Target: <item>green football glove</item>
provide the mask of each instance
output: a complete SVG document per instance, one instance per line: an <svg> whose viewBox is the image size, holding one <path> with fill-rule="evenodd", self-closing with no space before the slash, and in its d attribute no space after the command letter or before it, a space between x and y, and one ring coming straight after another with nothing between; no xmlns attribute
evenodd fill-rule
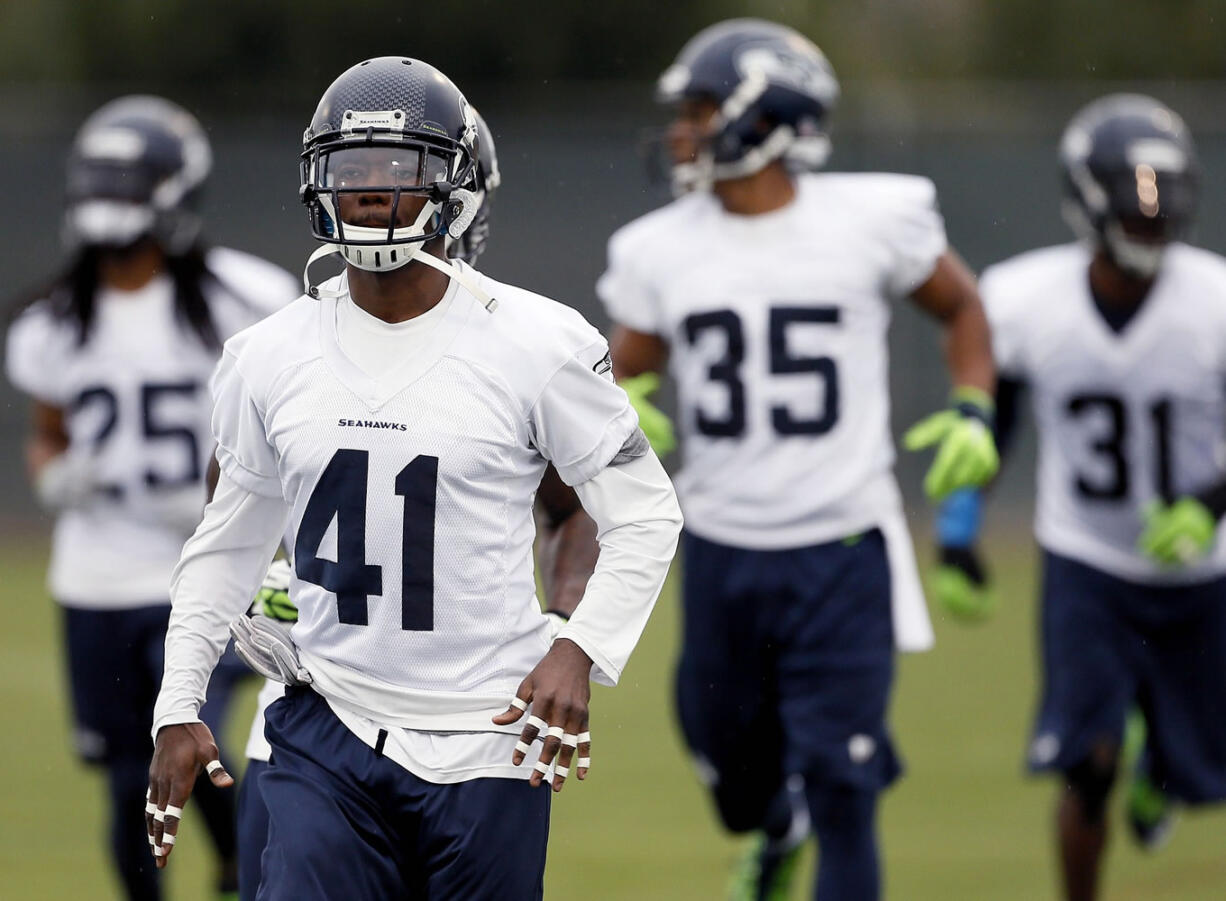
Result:
<svg viewBox="0 0 1226 901"><path fill-rule="evenodd" d="M998 599L990 581L977 549L973 547L960 548L942 547L940 551L940 559L933 578L933 588L937 601L953 617L966 623L977 623L987 621L995 612Z"/></svg>
<svg viewBox="0 0 1226 901"><path fill-rule="evenodd" d="M281 622L296 622L298 618L298 608L290 601L289 589L292 572L288 559L279 559L272 562L252 606L255 613Z"/></svg>
<svg viewBox="0 0 1226 901"><path fill-rule="evenodd" d="M673 422L666 414L647 399L659 388L659 375L653 372L645 372L639 375L621 379L618 383L626 392L632 406L638 415L640 427L657 456L664 457L677 448Z"/></svg>
<svg viewBox="0 0 1226 901"><path fill-rule="evenodd" d="M935 459L924 480L924 489L930 500L939 501L960 488L982 486L995 475L999 467L999 458L991 428L993 400L981 389L962 387L954 391L952 408L931 415L912 426L904 435L904 445L908 450L917 451L934 445L938 446Z"/></svg>
<svg viewBox="0 0 1226 901"><path fill-rule="evenodd" d="M1188 496L1171 503L1155 502L1143 511L1144 528L1137 545L1144 554L1160 564L1168 566L1187 565L1207 553L1213 544L1217 524L1210 510L1196 498Z"/></svg>

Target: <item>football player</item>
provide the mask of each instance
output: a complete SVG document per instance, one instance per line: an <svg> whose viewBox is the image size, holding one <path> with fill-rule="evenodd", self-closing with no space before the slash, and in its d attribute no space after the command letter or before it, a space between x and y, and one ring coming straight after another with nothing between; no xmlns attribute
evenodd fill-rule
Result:
<svg viewBox="0 0 1226 901"><path fill-rule="evenodd" d="M615 684L648 617L674 551L681 520L671 485L641 432L625 394L612 382L604 339L574 311L445 259L445 237L459 238L476 216L477 127L465 98L441 72L420 60L384 56L347 69L325 92L304 137L301 193L321 247L311 259L338 252L346 269L279 313L228 342L214 379L214 429L221 469L217 491L176 570L163 687L156 708L147 822L159 866L173 850L182 808L202 767L217 785L231 783L198 712L204 684L233 622L243 614L286 528L294 554L290 594L300 614L283 651L294 686L265 712L272 761L258 783L270 817L259 898L540 898L551 792L590 768L589 679ZM600 528L600 559L574 616L556 633L535 602L532 499L550 461Z"/></svg>
<svg viewBox="0 0 1226 901"><path fill-rule="evenodd" d="M267 768L272 749L264 735L264 710L284 694L286 685L272 660L262 653L260 646L246 637L249 633L241 630L236 638L236 648L265 678L246 747L248 762L239 790L238 831L240 848L239 901L254 901L259 886L262 851L267 841L268 813L258 787L259 775ZM542 533L542 564L547 574L546 589L552 617L567 618L581 596L591 569L590 554L575 552L577 532L586 546L596 544L589 519L583 515L573 491L560 482L554 469L549 466L538 491L538 504L544 520L537 524ZM479 148L475 177L478 212L471 225L457 238L446 237L447 256L473 266L488 242L490 206L501 179L493 135L483 117L474 109ZM297 621L298 611L288 594L293 571L287 559L272 563L250 612L287 625ZM571 579L576 565L584 578ZM557 545L568 536L572 540L564 549Z"/></svg>
<svg viewBox="0 0 1226 901"><path fill-rule="evenodd" d="M734 881L734 898L784 898L798 848L813 829L821 850L816 892L821 899L871 899L880 893L875 824L877 796L900 772L886 723L895 649L924 650L933 641L891 462L886 334L894 300L908 298L943 324L954 391L951 408L922 422L908 438L911 446L940 446L925 486L935 498L991 477L997 462L990 429L994 380L987 327L973 277L948 247L932 183L925 178L886 174L811 174L830 151L825 127L839 88L826 58L807 38L784 26L744 18L713 25L694 36L658 81L658 98L676 109L669 135L677 200L614 233L598 291L617 327L610 343L619 379L670 368L677 385L684 465L676 483L685 513L684 642L676 683L681 728L727 829L758 832L752 855Z"/></svg>
<svg viewBox="0 0 1226 901"><path fill-rule="evenodd" d="M1027 253L987 269L981 281L1002 382L1001 419L1018 383L1027 385L1039 435L1036 532L1043 559L1041 632L1044 685L1029 751L1030 768L1062 774L1057 825L1064 895L1071 900L1095 898L1107 835L1105 816L1130 708L1138 706L1148 726L1145 778L1177 800L1193 804L1226 798L1226 549L1217 527L1226 507L1226 259L1183 243L1196 207L1199 174L1192 140L1179 115L1151 97L1115 94L1090 104L1071 120L1061 142L1065 217L1081 241ZM1162 798L1151 812L1133 809L1144 837L1162 818Z"/></svg>
<svg viewBox="0 0 1226 901"><path fill-rule="evenodd" d="M110 791L112 856L129 898L157 898L159 881L149 861L143 820L133 811L143 798L151 749L138 733L152 720L168 619L170 575L184 541L200 518L205 496L204 476L212 451L207 383L224 340L295 297L295 279L267 262L232 250L206 247L201 238L200 193L212 163L205 131L187 111L159 97L129 96L107 103L82 125L69 156L64 234L68 259L64 269L21 310L7 334L7 371L12 383L33 398L33 425L26 452L37 499L57 514L49 579L51 594L62 605L77 747L84 760L105 766ZM235 845L233 801L213 791L200 803L226 871L222 887L233 889ZM205 715L214 722L222 717L214 681Z"/></svg>

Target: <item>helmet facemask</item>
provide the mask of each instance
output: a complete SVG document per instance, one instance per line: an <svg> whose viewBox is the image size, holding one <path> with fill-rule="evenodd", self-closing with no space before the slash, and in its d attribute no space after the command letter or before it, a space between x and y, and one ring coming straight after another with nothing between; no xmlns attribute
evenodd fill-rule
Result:
<svg viewBox="0 0 1226 901"><path fill-rule="evenodd" d="M480 206L472 190L474 161L465 148L379 134L368 126L365 135L316 143L303 154L303 191L316 238L337 245L346 262L368 271L388 271L410 263L422 245L450 233L461 234ZM359 124L377 118L387 121L396 113L345 113Z"/></svg>

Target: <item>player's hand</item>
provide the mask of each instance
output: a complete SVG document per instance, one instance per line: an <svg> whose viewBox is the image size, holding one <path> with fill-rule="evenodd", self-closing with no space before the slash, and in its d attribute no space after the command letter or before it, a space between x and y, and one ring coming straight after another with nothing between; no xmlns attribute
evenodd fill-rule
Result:
<svg viewBox="0 0 1226 901"><path fill-rule="evenodd" d="M984 391L964 387L955 390L953 407L929 416L912 426L904 435L904 447L915 452L937 444L936 457L924 480L924 489L930 500L939 501L961 488L982 486L994 476L999 468L999 458L991 428L993 405L991 398Z"/></svg>
<svg viewBox="0 0 1226 901"><path fill-rule="evenodd" d="M1211 512L1201 501L1189 496L1181 498L1172 503L1154 502L1143 511L1144 528L1137 545L1144 554L1162 565L1173 566L1190 564L1208 552L1213 545L1217 524Z"/></svg>
<svg viewBox="0 0 1226 901"><path fill-rule="evenodd" d="M149 787L146 800L145 817L149 843L158 868L165 867L176 840L183 809L190 795L196 779L202 770L207 772L213 784L219 787L231 787L235 782L219 761L219 750L207 725L198 722L165 726L157 734L154 753L149 772Z"/></svg>
<svg viewBox="0 0 1226 901"><path fill-rule="evenodd" d="M988 574L976 547L946 547L940 547L938 564L933 580L933 590L940 605L955 618L966 623L976 623L986 621L994 614L997 604L997 596L990 582Z"/></svg>
<svg viewBox="0 0 1226 901"><path fill-rule="evenodd" d="M55 512L81 506L93 496L99 486L95 484L93 461L89 457L70 452L65 452L52 457L39 467L34 479L34 489L36 497L45 510Z"/></svg>
<svg viewBox="0 0 1226 901"><path fill-rule="evenodd" d="M659 388L659 375L653 372L645 372L639 375L621 379L618 383L628 395L631 404L638 415L640 427L657 456L662 458L676 449L676 441L674 427L671 419L647 399Z"/></svg>
<svg viewBox="0 0 1226 901"><path fill-rule="evenodd" d="M296 622L298 618L298 608L290 601L289 588L292 576L292 570L288 560L283 558L272 562L261 586L254 599L253 612L281 622Z"/></svg>
<svg viewBox="0 0 1226 901"><path fill-rule="evenodd" d="M589 713L591 660L579 646L566 638L554 642L549 652L521 683L514 698L505 712L493 718L494 724L505 725L518 721L530 707L531 711L512 757L514 766L522 765L536 739L543 736L543 746L530 779L534 788L542 783L551 763L556 762L552 787L555 792L562 790L577 750L577 775L580 780L585 778L590 767L591 739L588 729Z"/></svg>

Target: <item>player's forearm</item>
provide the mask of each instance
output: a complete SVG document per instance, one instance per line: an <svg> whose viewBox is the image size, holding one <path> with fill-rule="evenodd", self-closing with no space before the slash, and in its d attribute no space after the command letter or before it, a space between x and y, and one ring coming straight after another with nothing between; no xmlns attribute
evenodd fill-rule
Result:
<svg viewBox="0 0 1226 901"><path fill-rule="evenodd" d="M543 527L539 555L547 610L570 618L578 606L596 567L600 550L597 538L597 525L584 510L578 509L558 523L551 523Z"/></svg>
<svg viewBox="0 0 1226 901"><path fill-rule="evenodd" d="M651 454L608 468L576 488L583 505L598 526L599 556L582 598L570 620L559 635L579 645L596 664L593 679L606 684L615 684L646 624L667 575L675 551L682 520L672 485L655 455Z"/></svg>
<svg viewBox="0 0 1226 901"><path fill-rule="evenodd" d="M247 610L284 530L288 512L283 500L256 495L243 489L222 474L214 499L206 508L203 520L185 546L171 583L172 611L166 641L165 664L162 686L154 711L153 736L164 725L197 721L211 674L227 641L229 624Z"/></svg>
<svg viewBox="0 0 1226 901"><path fill-rule="evenodd" d="M978 295L966 298L944 321L945 333L945 355L952 383L956 386L976 387L990 396L995 392L996 372L992 355L989 325Z"/></svg>

